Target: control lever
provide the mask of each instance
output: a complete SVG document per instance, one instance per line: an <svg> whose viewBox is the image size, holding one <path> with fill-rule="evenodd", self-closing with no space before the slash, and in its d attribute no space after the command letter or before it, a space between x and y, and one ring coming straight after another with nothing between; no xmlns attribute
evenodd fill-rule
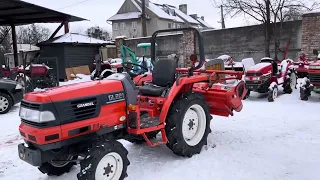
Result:
<svg viewBox="0 0 320 180"><path fill-rule="evenodd" d="M141 79L147 77L148 74L143 74L143 76L137 81L136 85L138 85Z"/></svg>

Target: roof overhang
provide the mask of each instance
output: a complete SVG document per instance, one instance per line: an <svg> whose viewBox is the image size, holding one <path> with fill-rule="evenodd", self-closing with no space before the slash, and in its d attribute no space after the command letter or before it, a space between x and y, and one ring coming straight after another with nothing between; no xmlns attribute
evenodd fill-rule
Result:
<svg viewBox="0 0 320 180"><path fill-rule="evenodd" d="M19 0L1 0L0 3L0 26L15 25L23 25L35 23L59 23L65 21L71 22L80 21L86 20L86 19L67 14L46 8Z"/></svg>

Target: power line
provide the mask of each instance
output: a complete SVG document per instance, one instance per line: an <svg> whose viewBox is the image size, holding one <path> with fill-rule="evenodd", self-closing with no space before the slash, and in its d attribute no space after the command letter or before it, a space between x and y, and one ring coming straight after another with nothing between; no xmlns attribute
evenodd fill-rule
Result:
<svg viewBox="0 0 320 180"><path fill-rule="evenodd" d="M63 9L77 5L85 2L89 1L91 0L82 0L84 1L80 1L76 3L63 7L58 9L59 10Z"/></svg>

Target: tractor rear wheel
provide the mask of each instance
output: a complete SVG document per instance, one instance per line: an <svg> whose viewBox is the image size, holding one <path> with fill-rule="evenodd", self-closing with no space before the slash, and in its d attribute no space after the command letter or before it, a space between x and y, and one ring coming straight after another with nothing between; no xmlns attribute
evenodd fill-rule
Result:
<svg viewBox="0 0 320 180"><path fill-rule="evenodd" d="M274 102L274 101L278 96L278 89L277 85L273 85L275 86L271 88L273 89L269 89L268 94L268 101L270 102Z"/></svg>
<svg viewBox="0 0 320 180"><path fill-rule="evenodd" d="M210 126L210 121L212 117L209 112L209 105L207 104L203 95L196 93L186 93L174 102L172 104L170 108L169 112L167 116L165 129L168 140L167 146L176 154L180 156L184 156L191 157L195 154L199 154L203 146L207 144L207 139L208 135L211 131Z"/></svg>
<svg viewBox="0 0 320 180"><path fill-rule="evenodd" d="M42 164L38 169L44 174L46 174L49 176L59 176L65 173L68 173L73 166L76 165L76 162L58 162L50 161L52 162L47 162ZM76 156L66 155L66 157L62 157L59 159L64 160L75 160L79 157Z"/></svg>
<svg viewBox="0 0 320 180"><path fill-rule="evenodd" d="M81 169L77 176L79 180L123 180L127 175L127 168L130 163L127 157L128 152L122 144L117 141L101 141L98 146L93 146L89 151L88 155L80 162Z"/></svg>
<svg viewBox="0 0 320 180"><path fill-rule="evenodd" d="M304 87L300 87L300 99L304 101L308 101L309 97L309 94L311 94L310 90Z"/></svg>

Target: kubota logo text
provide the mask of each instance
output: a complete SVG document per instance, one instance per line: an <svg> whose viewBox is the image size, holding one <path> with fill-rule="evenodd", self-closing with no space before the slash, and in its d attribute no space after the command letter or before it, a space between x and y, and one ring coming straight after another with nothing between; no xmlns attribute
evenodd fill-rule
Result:
<svg viewBox="0 0 320 180"><path fill-rule="evenodd" d="M80 108L92 106L95 104L93 102L89 102L89 103L78 104L77 107L78 108Z"/></svg>

